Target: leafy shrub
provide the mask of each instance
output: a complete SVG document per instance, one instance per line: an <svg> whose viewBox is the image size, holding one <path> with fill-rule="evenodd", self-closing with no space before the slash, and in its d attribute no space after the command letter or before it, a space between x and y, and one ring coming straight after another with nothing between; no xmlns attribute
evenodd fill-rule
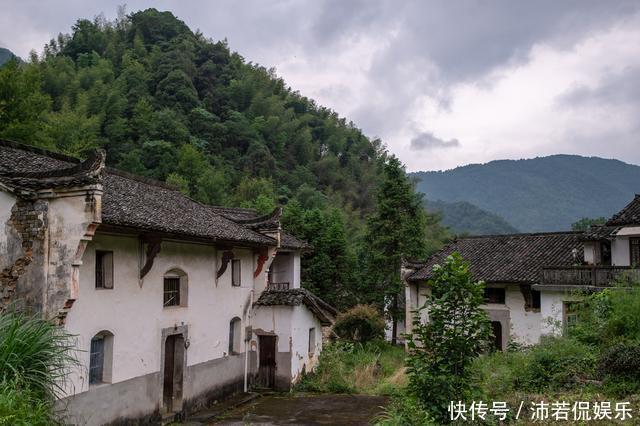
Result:
<svg viewBox="0 0 640 426"><path fill-rule="evenodd" d="M338 315L333 330L338 337L344 340L363 343L384 338L385 328L385 322L382 316L374 306L361 304L353 307L347 311Z"/></svg>
<svg viewBox="0 0 640 426"><path fill-rule="evenodd" d="M14 383L18 381L30 390L31 395L40 400L49 401L53 400L58 392L62 391L68 370L76 361L72 355L74 348L72 337L59 327L49 321L15 312L6 312L0 315L0 382L7 383Z"/></svg>
<svg viewBox="0 0 640 426"><path fill-rule="evenodd" d="M526 353L523 364L519 367L516 382L516 387L523 390L538 391L571 387L571 385L595 376L594 366L596 361L596 357L594 348L569 338L543 336L540 343L530 348Z"/></svg>
<svg viewBox="0 0 640 426"><path fill-rule="evenodd" d="M448 418L447 409L451 400L466 400L471 392L471 365L475 358L489 348L490 325L487 313L480 307L483 303L483 283L474 281L469 270L469 264L463 261L458 252L446 258L443 266L437 265L433 268L433 278L430 282L431 294L424 307L415 313L413 324L413 333L410 337L409 344L410 351L407 361L407 372L409 379L409 390L432 416L445 423ZM427 310L430 320L426 323L422 323L420 313L422 309Z"/></svg>
<svg viewBox="0 0 640 426"><path fill-rule="evenodd" d="M601 353L598 363L598 370L602 376L612 376L616 378L635 379L640 379L640 344L636 343L632 343L620 342Z"/></svg>

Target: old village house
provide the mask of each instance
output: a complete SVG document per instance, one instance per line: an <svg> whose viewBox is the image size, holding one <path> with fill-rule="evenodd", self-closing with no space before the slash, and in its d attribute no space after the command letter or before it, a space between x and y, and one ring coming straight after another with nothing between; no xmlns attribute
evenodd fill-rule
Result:
<svg viewBox="0 0 640 426"><path fill-rule="evenodd" d="M431 277L433 266L442 262L450 253L459 252L466 261L470 262L470 270L475 279L485 281L485 308L491 320L497 349L505 350L510 341L525 345L537 343L542 335L562 333L566 326L576 319L576 304L580 303L580 293L586 291L597 291L610 286L616 282L624 284L640 280L640 195L636 195L634 199L603 226L594 227L588 232L561 232L468 237L458 238L422 263L405 263L402 273L405 283L406 316L410 319L416 309L424 305L429 291L428 281ZM411 332L411 321L407 321L407 331ZM427 314L423 310L422 319L427 321Z"/></svg>
<svg viewBox="0 0 640 426"><path fill-rule="evenodd" d="M162 184L104 167L105 154L100 152L85 161L10 142L0 141L0 284L2 309L10 305L54 319L77 338L79 367L74 369L60 404L68 408L70 423L95 425L141 419L158 419L196 410L218 398L256 385L287 390L304 372L313 369L322 348L322 327L331 323L335 310L300 286L300 255L310 246L281 230L278 210L261 218L253 210L214 207L201 204Z"/></svg>

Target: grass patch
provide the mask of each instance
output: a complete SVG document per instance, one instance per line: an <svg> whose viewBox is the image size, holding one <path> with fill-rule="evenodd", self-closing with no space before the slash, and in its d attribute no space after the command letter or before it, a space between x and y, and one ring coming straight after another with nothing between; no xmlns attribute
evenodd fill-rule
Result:
<svg viewBox="0 0 640 426"><path fill-rule="evenodd" d="M406 385L406 377L404 373L405 352L403 347L395 346L383 341L370 342L363 344L338 341L325 345L321 354L318 366L314 372L306 375L296 387L296 391L343 393L354 393L376 395L390 395Z"/></svg>

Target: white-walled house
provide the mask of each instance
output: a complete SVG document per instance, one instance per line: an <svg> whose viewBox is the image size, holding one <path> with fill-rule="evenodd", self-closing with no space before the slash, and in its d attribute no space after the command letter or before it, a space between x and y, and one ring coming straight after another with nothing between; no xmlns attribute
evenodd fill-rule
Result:
<svg viewBox="0 0 640 426"><path fill-rule="evenodd" d="M459 252L463 258L470 263L470 271L475 279L486 281L484 307L492 323L496 348L504 350L511 341L526 345L537 343L543 334L559 334L575 317L575 304L579 302L582 294L607 288L616 282L640 281L640 195L636 195L633 201L608 221L605 226L596 227L587 232L562 232L466 237L457 239L422 263L404 263L402 273L405 284L406 316L410 319L417 308L423 306L429 293L429 287L433 266L442 263L452 252ZM411 332L411 321L407 321L407 332ZM427 320L423 310L422 319Z"/></svg>
<svg viewBox="0 0 640 426"><path fill-rule="evenodd" d="M67 407L70 423L87 425L159 422L161 418L181 417L227 395L255 386L288 389L303 372L313 370L322 346L322 327L331 323L336 310L300 287L300 256L310 246L281 230L278 210L264 217L251 210L215 207L195 202L163 184L105 168L105 153L97 153L85 161L6 141L0 141L0 310L10 305L51 318L75 336L79 366L73 369L59 405Z"/></svg>

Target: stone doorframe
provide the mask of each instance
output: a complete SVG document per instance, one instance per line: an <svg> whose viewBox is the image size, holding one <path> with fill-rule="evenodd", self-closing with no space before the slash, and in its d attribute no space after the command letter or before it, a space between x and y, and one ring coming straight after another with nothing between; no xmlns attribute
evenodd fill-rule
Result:
<svg viewBox="0 0 640 426"><path fill-rule="evenodd" d="M165 407L163 395L164 389L165 352L166 341L169 336L182 335L185 346L183 353L183 382L182 386L184 390L184 378L186 377L187 363L187 350L189 345L188 334L188 325L182 325L178 326L170 327L162 329L160 351L161 349L161 362L159 374L159 385L159 407L161 407L161 413L167 413L167 407ZM182 411L180 406L180 410L173 409L174 412ZM184 396L183 394L181 404L184 402Z"/></svg>
<svg viewBox="0 0 640 426"><path fill-rule="evenodd" d="M500 322L502 329L502 345L503 351L506 351L509 342L510 334L510 311L507 309L490 309L485 308L491 322Z"/></svg>

